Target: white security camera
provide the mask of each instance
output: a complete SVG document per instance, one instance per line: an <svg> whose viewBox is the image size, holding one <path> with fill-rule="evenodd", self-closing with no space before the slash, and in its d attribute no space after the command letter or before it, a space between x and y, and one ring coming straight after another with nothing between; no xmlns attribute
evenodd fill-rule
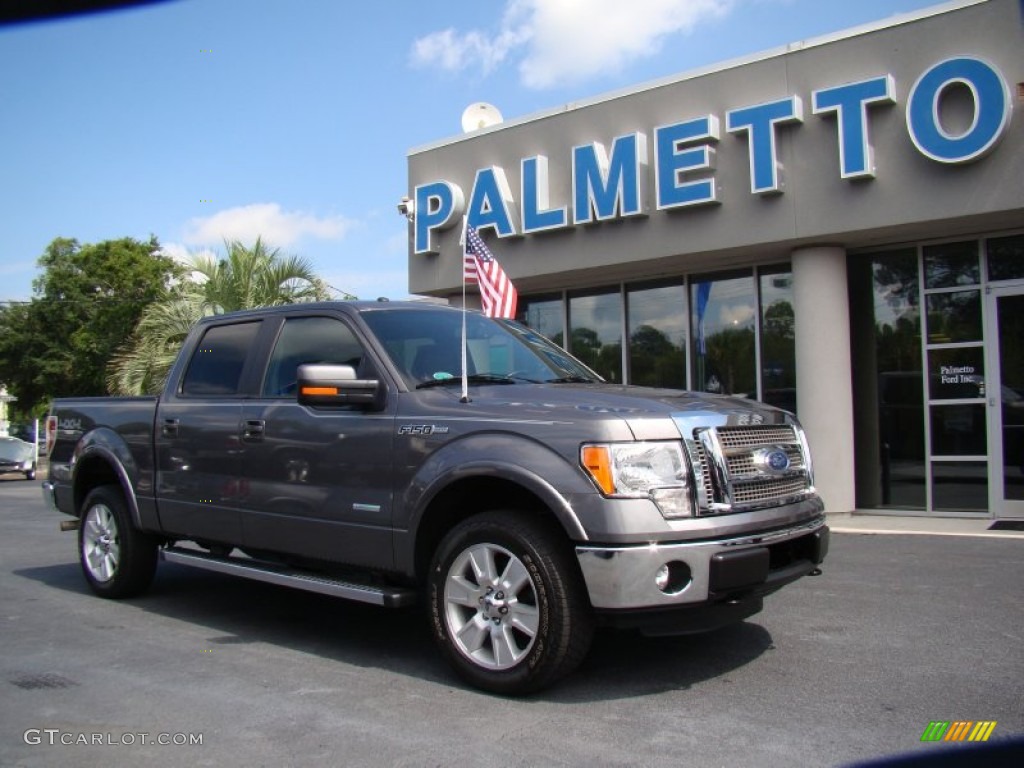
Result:
<svg viewBox="0 0 1024 768"><path fill-rule="evenodd" d="M402 197L397 206L397 211L411 221L414 218L415 208L414 202L408 197Z"/></svg>

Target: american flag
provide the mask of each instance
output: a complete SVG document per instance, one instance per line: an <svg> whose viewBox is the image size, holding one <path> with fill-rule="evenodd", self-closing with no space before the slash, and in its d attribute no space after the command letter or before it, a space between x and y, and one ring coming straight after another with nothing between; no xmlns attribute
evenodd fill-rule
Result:
<svg viewBox="0 0 1024 768"><path fill-rule="evenodd" d="M478 283L480 290L482 307L486 317L515 318L517 303L517 291L475 229L467 225L465 229L464 246L464 263L463 280L468 283Z"/></svg>

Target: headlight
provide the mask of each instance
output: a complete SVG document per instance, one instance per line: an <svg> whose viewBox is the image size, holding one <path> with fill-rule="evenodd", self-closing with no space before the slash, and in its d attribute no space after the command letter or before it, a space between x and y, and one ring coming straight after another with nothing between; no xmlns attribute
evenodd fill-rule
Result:
<svg viewBox="0 0 1024 768"><path fill-rule="evenodd" d="M648 498L656 504L665 518L691 517L693 513L688 468L679 441L595 444L584 445L581 449L581 463L603 494L610 497L629 498Z"/></svg>

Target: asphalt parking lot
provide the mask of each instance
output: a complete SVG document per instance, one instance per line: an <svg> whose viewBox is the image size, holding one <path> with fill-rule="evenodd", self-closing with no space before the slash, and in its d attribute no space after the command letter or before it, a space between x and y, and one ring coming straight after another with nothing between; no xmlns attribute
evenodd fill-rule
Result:
<svg viewBox="0 0 1024 768"><path fill-rule="evenodd" d="M582 669L553 689L520 701L486 695L461 686L435 652L423 617L414 609L394 612L162 563L150 595L121 603L101 600L88 593L75 558L75 534L58 532L59 516L44 510L37 482L3 478L0 482L0 689L0 764L7 766L99 765L394 766L842 766L905 753L931 758L953 750L968 759L970 745L921 743L930 721L996 721L989 744L1024 744L1024 614L1019 586L1024 582L1024 537L835 534L823 576L805 579L766 600L765 612L737 626L704 636L653 639L613 632L600 633Z"/></svg>

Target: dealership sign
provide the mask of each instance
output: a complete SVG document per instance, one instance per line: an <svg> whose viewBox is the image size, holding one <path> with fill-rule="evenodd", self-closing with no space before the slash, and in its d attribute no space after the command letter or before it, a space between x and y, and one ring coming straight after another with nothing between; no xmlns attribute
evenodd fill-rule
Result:
<svg viewBox="0 0 1024 768"><path fill-rule="evenodd" d="M719 117L710 114L654 128L650 137L641 131L613 138L610 148L598 142L572 147L570 200L559 206L551 204L548 159L544 154L520 160L521 189L518 198L513 194L503 167L478 168L468 200L460 186L445 179L417 185L414 194L414 249L417 254L438 253L437 232L452 226L464 217L479 231L491 229L500 237L524 235L619 218L646 215L647 170L653 160L655 209L666 210L719 203L715 178L715 154L722 130ZM1012 105L1008 83L996 68L981 59L964 56L939 61L920 76L907 96L906 129L913 146L925 157L943 164L967 164L990 152L1009 128ZM871 111L877 105L896 103L894 76L888 75L816 90L811 93L811 112L816 115L834 115L837 125L840 178L852 180L875 177L869 126ZM758 196L783 193L777 146L778 133L804 120L804 106L801 97L793 95L779 100L732 109L725 113L725 131L747 137L751 193ZM964 86L971 95L973 111L969 125L959 134L949 133L940 120L940 106L946 92Z"/></svg>

